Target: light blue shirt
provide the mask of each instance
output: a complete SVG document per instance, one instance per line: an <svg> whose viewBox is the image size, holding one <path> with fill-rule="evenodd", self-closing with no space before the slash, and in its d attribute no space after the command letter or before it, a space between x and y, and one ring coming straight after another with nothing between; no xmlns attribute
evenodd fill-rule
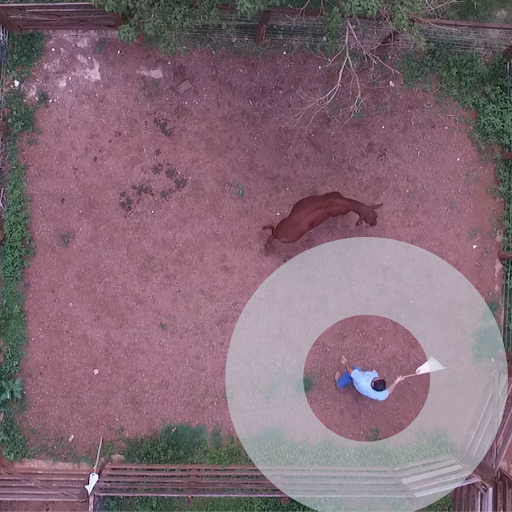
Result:
<svg viewBox="0 0 512 512"><path fill-rule="evenodd" d="M377 371L369 371L363 372L355 368L351 374L355 388L363 395L374 400L383 401L387 399L390 393L386 390L382 391L377 391L372 388L371 383L373 379L379 377Z"/></svg>

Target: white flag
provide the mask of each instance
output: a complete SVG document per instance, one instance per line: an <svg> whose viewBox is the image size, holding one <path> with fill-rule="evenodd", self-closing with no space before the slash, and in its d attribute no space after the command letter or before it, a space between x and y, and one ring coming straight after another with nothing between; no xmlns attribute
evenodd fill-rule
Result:
<svg viewBox="0 0 512 512"><path fill-rule="evenodd" d="M427 360L427 362L417 368L415 373L416 375L420 375L422 374L440 370L445 369L435 358L431 357Z"/></svg>

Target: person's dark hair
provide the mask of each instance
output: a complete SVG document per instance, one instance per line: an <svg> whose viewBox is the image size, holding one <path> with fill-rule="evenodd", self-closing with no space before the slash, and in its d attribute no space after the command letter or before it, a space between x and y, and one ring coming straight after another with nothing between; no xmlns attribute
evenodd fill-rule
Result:
<svg viewBox="0 0 512 512"><path fill-rule="evenodd" d="M386 381L383 379L380 378L371 383L374 390L379 391L384 391L386 388Z"/></svg>

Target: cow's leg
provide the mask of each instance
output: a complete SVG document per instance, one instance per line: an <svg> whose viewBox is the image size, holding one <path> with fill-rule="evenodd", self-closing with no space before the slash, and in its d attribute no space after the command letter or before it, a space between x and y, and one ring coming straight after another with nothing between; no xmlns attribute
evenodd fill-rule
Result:
<svg viewBox="0 0 512 512"><path fill-rule="evenodd" d="M264 246L264 252L267 256L270 245L271 244L274 239L275 241L275 237L274 235L270 235L267 240Z"/></svg>

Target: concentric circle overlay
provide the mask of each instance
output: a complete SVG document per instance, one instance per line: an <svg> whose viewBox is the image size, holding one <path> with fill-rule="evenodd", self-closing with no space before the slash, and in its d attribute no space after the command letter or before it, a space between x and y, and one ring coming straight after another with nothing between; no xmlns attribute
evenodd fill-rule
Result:
<svg viewBox="0 0 512 512"><path fill-rule="evenodd" d="M491 445L502 418L506 399L507 363L500 331L488 306L468 280L448 263L427 251L406 243L388 239L360 237L331 242L302 253L279 268L258 288L245 307L234 330L228 353L226 375L227 397L232 420L238 436L249 456L267 479L293 499L317 511L415 511L438 500L463 482L483 459ZM405 430L390 438L372 443L349 440L330 431L316 417L309 406L302 383L306 358L313 344L324 331L341 320L358 315L374 315L384 317L400 324L415 336L428 357L433 357L446 368L430 373L430 387L427 400L421 412ZM385 414L408 414L400 402L400 392L394 392L386 402L379 403ZM340 356L344 355L354 364L341 342L335 353L326 354L325 369L341 369ZM366 339L368 353L378 372L378 354L374 354L372 340ZM414 376L398 385L407 388L411 379L422 379L426 376ZM406 362L407 352L396 355ZM347 422L353 421L350 414L344 413ZM364 432L374 425L361 425ZM339 391L340 405L344 395ZM359 333L346 333L360 338Z"/></svg>

